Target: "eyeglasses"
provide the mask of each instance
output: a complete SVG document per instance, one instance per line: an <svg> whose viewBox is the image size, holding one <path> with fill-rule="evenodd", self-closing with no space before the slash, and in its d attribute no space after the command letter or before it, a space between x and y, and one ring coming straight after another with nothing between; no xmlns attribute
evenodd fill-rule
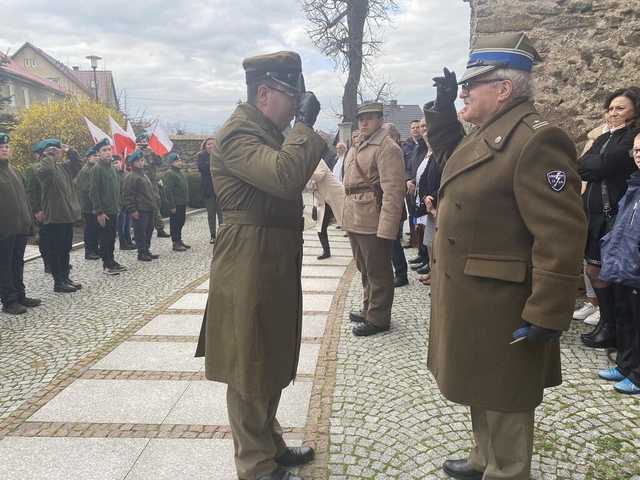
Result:
<svg viewBox="0 0 640 480"><path fill-rule="evenodd" d="M640 154L640 148L635 148L631 150L630 151L631 156L639 156Z"/></svg>
<svg viewBox="0 0 640 480"><path fill-rule="evenodd" d="M299 94L295 93L289 92L283 89L277 88L272 85L267 85L268 88L279 92L295 100L299 99Z"/></svg>
<svg viewBox="0 0 640 480"><path fill-rule="evenodd" d="M460 85L462 90L469 92L474 88L478 86L483 84L487 84L504 81L506 79L500 78L494 78L496 79L476 80L469 80L461 83Z"/></svg>

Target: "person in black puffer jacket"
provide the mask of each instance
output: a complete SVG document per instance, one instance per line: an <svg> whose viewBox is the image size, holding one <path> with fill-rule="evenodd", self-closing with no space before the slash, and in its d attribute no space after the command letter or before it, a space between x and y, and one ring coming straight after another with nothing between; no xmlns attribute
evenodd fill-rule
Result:
<svg viewBox="0 0 640 480"><path fill-rule="evenodd" d="M593 331L582 335L582 341L587 346L595 348L616 348L616 302L615 287L599 279L601 263L601 249L600 240L612 227L617 213L618 203L626 191L628 178L637 168L630 154L636 134L640 131L640 88L632 87L618 90L610 94L605 101L609 131L598 137L592 146L579 160L579 173L587 185L583 198L588 224L588 234L585 254L587 274L591 281L600 305L600 321Z"/></svg>

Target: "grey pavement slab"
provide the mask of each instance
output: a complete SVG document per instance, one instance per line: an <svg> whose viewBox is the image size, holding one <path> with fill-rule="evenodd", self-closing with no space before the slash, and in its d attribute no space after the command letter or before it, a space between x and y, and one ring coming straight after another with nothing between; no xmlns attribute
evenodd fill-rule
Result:
<svg viewBox="0 0 640 480"><path fill-rule="evenodd" d="M0 442L0 479L8 480L119 480L125 477L149 441L148 439L98 438L28 438L8 437Z"/></svg>
<svg viewBox="0 0 640 480"><path fill-rule="evenodd" d="M185 310L205 310L208 294L206 293L187 293L173 304L169 307L170 309Z"/></svg>
<svg viewBox="0 0 640 480"><path fill-rule="evenodd" d="M318 277L341 278L344 273L345 273L346 267L342 266L333 266L311 265L304 265L302 268L302 277Z"/></svg>
<svg viewBox="0 0 640 480"><path fill-rule="evenodd" d="M315 265L338 266L346 266L350 264L353 259L350 257L345 257L333 256L326 259L320 260L313 256L305 256L303 259L303 265Z"/></svg>
<svg viewBox="0 0 640 480"><path fill-rule="evenodd" d="M226 385L221 383L206 381L193 381L163 423L172 424L223 425L228 425L228 419L226 405ZM296 381L294 384L284 388L279 407L277 417L283 427L305 427L312 385L311 382Z"/></svg>
<svg viewBox="0 0 640 480"><path fill-rule="evenodd" d="M303 292L311 291L312 292L335 292L340 282L340 278L310 278L306 277L302 279L302 286Z"/></svg>
<svg viewBox="0 0 640 480"><path fill-rule="evenodd" d="M351 248L341 248L335 247L331 245L330 250L332 256L339 256L352 257L353 255ZM319 246L307 246L307 243L305 241L304 255L317 256L323 253L323 249Z"/></svg>
<svg viewBox="0 0 640 480"><path fill-rule="evenodd" d="M199 335L203 315L199 314L163 314L154 318L146 325L135 334L138 335L181 336L195 336Z"/></svg>
<svg viewBox="0 0 640 480"><path fill-rule="evenodd" d="M326 327L327 315L326 313L321 313L317 314L307 314L303 315L302 326L302 337L309 338L313 338L320 337L324 336Z"/></svg>
<svg viewBox="0 0 640 480"><path fill-rule="evenodd" d="M237 480L234 462L233 440L206 439L152 439L127 476L125 480L174 480L178 479L201 480Z"/></svg>
<svg viewBox="0 0 640 480"><path fill-rule="evenodd" d="M29 420L45 422L118 423L161 423L187 388L189 382L183 381L119 380L81 380L74 382L34 414Z"/></svg>
<svg viewBox="0 0 640 480"><path fill-rule="evenodd" d="M320 350L320 344L314 344L302 343L301 346L300 354L297 372L299 374L307 374L311 375L315 373L319 350Z"/></svg>
<svg viewBox="0 0 640 480"><path fill-rule="evenodd" d="M197 343L177 342L124 342L94 365L91 369L110 370L168 371L179 372L196 372L204 370L204 358L193 358Z"/></svg>
<svg viewBox="0 0 640 480"><path fill-rule="evenodd" d="M303 311L324 312L329 312L333 298L333 294L318 294L313 293L309 294L303 294Z"/></svg>
<svg viewBox="0 0 640 480"><path fill-rule="evenodd" d="M208 290L209 288L209 279L206 280L206 281L196 287L197 290Z"/></svg>

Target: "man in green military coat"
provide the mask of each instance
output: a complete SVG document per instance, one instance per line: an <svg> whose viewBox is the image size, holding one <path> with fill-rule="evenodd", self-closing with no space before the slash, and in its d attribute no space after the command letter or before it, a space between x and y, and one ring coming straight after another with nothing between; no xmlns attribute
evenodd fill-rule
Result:
<svg viewBox="0 0 640 480"><path fill-rule="evenodd" d="M182 236L182 230L185 223L186 215L186 207L188 202L189 194L188 182L182 170L183 164L182 160L178 154L174 152L167 155L165 159L171 168L164 175L162 180L170 215L170 234L172 239L174 251L185 251L191 247L183 243Z"/></svg>
<svg viewBox="0 0 640 480"><path fill-rule="evenodd" d="M161 157L157 155L148 146L149 139L148 135L143 133L136 138L136 142L139 150L143 153L145 161L144 166L145 173L151 182L153 189L155 201L154 218L154 227L156 230L158 238L169 238L170 236L164 229L164 222L160 211L161 205L161 196L159 187L158 168L161 164Z"/></svg>
<svg viewBox="0 0 640 480"><path fill-rule="evenodd" d="M26 297L23 280L24 262L24 255L28 237L33 234L33 220L30 209L22 178L10 164L10 157L9 134L0 133L0 298L3 312L16 315L26 313L28 307L40 306L41 300Z"/></svg>
<svg viewBox="0 0 640 480"><path fill-rule="evenodd" d="M224 212L224 223L220 229L213 252L208 303L197 355L206 352L206 378L228 384L227 405L234 442L236 466L239 478L245 480L294 480L300 478L281 468L308 462L313 458L313 450L308 447L287 448L276 415L282 390L295 378L300 351L302 306L301 280L303 212L302 191L327 148L326 144L312 128L321 107L312 92L305 92L299 55L292 52L279 52L245 59L244 64L248 89L248 101L239 105L218 134L211 165L215 192ZM286 138L282 134L295 116L296 122Z"/></svg>
<svg viewBox="0 0 640 480"><path fill-rule="evenodd" d="M561 384L559 336L571 320L586 231L580 196L580 180L577 173L575 146L565 132L541 118L531 101L531 70L539 56L524 34L483 37L476 45L461 83L462 119L477 126L477 130L460 143L444 166L437 204L437 226L432 255L432 307L428 356L428 365L443 395L451 401L470 406L475 443L467 459L445 461L444 472L457 479L494 480L529 480L533 444L534 410L541 403L544 388ZM457 91L455 75L445 70L445 77L436 78L438 94L434 110L425 112L433 132L442 129L444 118L453 118L453 128L458 128L453 102Z"/></svg>
<svg viewBox="0 0 640 480"><path fill-rule="evenodd" d="M96 260L100 259L98 245L98 226L96 218L94 214L90 195L92 176L96 162L98 161L98 154L94 147L90 147L85 156L86 160L84 165L75 179L75 183L78 196L80 203L81 211L84 223L84 233L85 259L90 260Z"/></svg>

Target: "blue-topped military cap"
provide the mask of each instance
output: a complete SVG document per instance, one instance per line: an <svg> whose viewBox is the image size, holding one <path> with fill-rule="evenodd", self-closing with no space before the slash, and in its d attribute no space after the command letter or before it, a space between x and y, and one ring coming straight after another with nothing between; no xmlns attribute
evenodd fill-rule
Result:
<svg viewBox="0 0 640 480"><path fill-rule="evenodd" d="M104 138L104 139L97 143L94 148L95 148L96 152L99 152L101 148L105 147L106 146L110 146L111 144L110 140L108 138Z"/></svg>
<svg viewBox="0 0 640 480"><path fill-rule="evenodd" d="M51 147L62 148L61 140L51 138L49 139L45 139L35 144L32 148L32 152L39 154L45 150L46 148Z"/></svg>
<svg viewBox="0 0 640 480"><path fill-rule="evenodd" d="M486 36L480 37L471 52L467 67L459 83L463 83L473 78L487 74L498 69L511 69L531 72L534 64L543 61L540 56L524 33L515 33Z"/></svg>
<svg viewBox="0 0 640 480"><path fill-rule="evenodd" d="M136 150L131 154L126 157L127 164L131 165L137 160L144 158L142 151L138 150Z"/></svg>
<svg viewBox="0 0 640 480"><path fill-rule="evenodd" d="M176 161L180 158L178 154L174 152L167 154L164 158L168 163L172 163Z"/></svg>
<svg viewBox="0 0 640 480"><path fill-rule="evenodd" d="M10 140L10 138L8 134L4 133L0 133L0 145L8 144Z"/></svg>

